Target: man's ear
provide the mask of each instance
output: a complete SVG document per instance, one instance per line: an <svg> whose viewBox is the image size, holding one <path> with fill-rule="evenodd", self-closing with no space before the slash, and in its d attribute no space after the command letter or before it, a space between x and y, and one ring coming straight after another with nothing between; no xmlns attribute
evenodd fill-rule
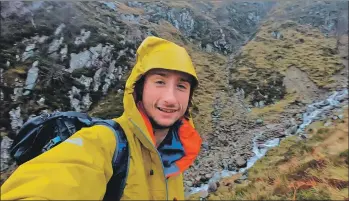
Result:
<svg viewBox="0 0 349 201"><path fill-rule="evenodd" d="M142 100L142 97L144 85L145 76L141 76L136 82L134 88L133 95L135 102L138 102Z"/></svg>
<svg viewBox="0 0 349 201"><path fill-rule="evenodd" d="M138 102L137 99L137 94L135 90L132 94L134 99L136 103Z"/></svg>

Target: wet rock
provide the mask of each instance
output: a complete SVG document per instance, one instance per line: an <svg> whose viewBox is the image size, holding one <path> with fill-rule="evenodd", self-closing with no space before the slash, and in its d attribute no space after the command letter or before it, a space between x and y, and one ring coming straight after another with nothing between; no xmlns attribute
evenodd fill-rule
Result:
<svg viewBox="0 0 349 201"><path fill-rule="evenodd" d="M13 140L12 140L6 136L3 136L1 140L1 155L0 170L1 172L9 168L9 164L10 165L12 160L10 155L9 150L12 144Z"/></svg>
<svg viewBox="0 0 349 201"><path fill-rule="evenodd" d="M110 64L108 70L108 72L104 81L105 83L102 88L102 91L104 95L106 95L111 84L114 79L115 81L115 75L114 73L115 69L115 65L116 61L114 59Z"/></svg>
<svg viewBox="0 0 349 201"><path fill-rule="evenodd" d="M263 119L257 119L256 122L258 124L263 124L264 120L263 122Z"/></svg>
<svg viewBox="0 0 349 201"><path fill-rule="evenodd" d="M21 115L21 109L18 105L15 109L13 109L9 112L11 123L11 127L14 132L17 132L23 125L23 119Z"/></svg>
<svg viewBox="0 0 349 201"><path fill-rule="evenodd" d="M90 47L89 50L86 50L77 54L71 52L70 68L66 71L71 72L72 72L76 69L82 68L84 67L89 68L93 67L98 69L103 67L106 63L111 61L111 53L114 47L113 45L109 45L103 46L101 43L94 47Z"/></svg>
<svg viewBox="0 0 349 201"><path fill-rule="evenodd" d="M16 77L14 85L15 87L13 91L13 95L11 95L11 99L14 101L17 101L19 97L23 95L23 87L22 89L23 83L17 78Z"/></svg>
<svg viewBox="0 0 349 201"><path fill-rule="evenodd" d="M245 175L243 175L238 179L241 180L246 180L248 178L247 175L243 174Z"/></svg>
<svg viewBox="0 0 349 201"><path fill-rule="evenodd" d="M56 34L56 36L60 34L62 31L64 27L65 29L66 25L63 23L59 25L56 29L54 33L55 36Z"/></svg>
<svg viewBox="0 0 349 201"><path fill-rule="evenodd" d="M85 94L82 98L81 102L82 106L81 105L81 110L85 112L89 110L89 109L92 104L91 98L89 93Z"/></svg>
<svg viewBox="0 0 349 201"><path fill-rule="evenodd" d="M133 23L139 23L140 19L141 19L140 16L138 16L131 14L121 14L120 16L123 21L125 21Z"/></svg>
<svg viewBox="0 0 349 201"><path fill-rule="evenodd" d="M208 173L209 174L205 174L205 177L208 179L212 178L212 174Z"/></svg>
<svg viewBox="0 0 349 201"><path fill-rule="evenodd" d="M216 192L218 187L217 186L216 182L209 182L208 187L208 193Z"/></svg>
<svg viewBox="0 0 349 201"><path fill-rule="evenodd" d="M296 115L297 120L298 119L302 119L302 115L303 114L299 113L297 114Z"/></svg>
<svg viewBox="0 0 349 201"><path fill-rule="evenodd" d="M209 44L207 44L205 49L206 51L207 52L212 53L213 51L213 46Z"/></svg>
<svg viewBox="0 0 349 201"><path fill-rule="evenodd" d="M28 72L27 77L24 88L25 92L24 91L23 95L28 95L30 94L30 90L31 92L35 86L38 76L39 72L39 68L37 67L39 63L38 61L35 61L32 65Z"/></svg>
<svg viewBox="0 0 349 201"><path fill-rule="evenodd" d="M96 91L94 92L98 91L101 84L101 76L103 73L104 69L103 68L99 68L101 69L98 69L95 73L93 80L94 80L94 84L93 91Z"/></svg>
<svg viewBox="0 0 349 201"><path fill-rule="evenodd" d="M43 106L45 103L45 99L46 98L42 97L36 102L41 106Z"/></svg>
<svg viewBox="0 0 349 201"><path fill-rule="evenodd" d="M34 50L36 46L34 42L33 44L29 44L26 48L24 53L23 51L22 58L22 62L23 62L29 58L34 56Z"/></svg>
<svg viewBox="0 0 349 201"><path fill-rule="evenodd" d="M52 41L50 45L48 50L48 54L50 54L57 51L63 42L64 38L63 36L61 37L59 38L61 39L56 39Z"/></svg>
<svg viewBox="0 0 349 201"><path fill-rule="evenodd" d="M109 8L115 11L117 10L117 5L116 7L115 3L111 2L107 2L103 1L102 3L108 7Z"/></svg>
<svg viewBox="0 0 349 201"><path fill-rule="evenodd" d="M86 66L90 67L89 61L90 63L91 53L89 51L85 51L77 54L73 53L71 53L70 58L71 56L70 64L70 68L68 70L69 72L73 72L76 69L82 68Z"/></svg>
<svg viewBox="0 0 349 201"><path fill-rule="evenodd" d="M306 140L307 138L308 137L304 134L300 134L299 136L301 140Z"/></svg>
<svg viewBox="0 0 349 201"><path fill-rule="evenodd" d="M242 183L242 180L238 179L233 181L235 182L233 183L240 184Z"/></svg>
<svg viewBox="0 0 349 201"><path fill-rule="evenodd" d="M68 46L66 44L60 51L61 58L61 62L63 62L67 57L68 50Z"/></svg>
<svg viewBox="0 0 349 201"><path fill-rule="evenodd" d="M259 101L259 108L263 108L265 106L264 101Z"/></svg>
<svg viewBox="0 0 349 201"><path fill-rule="evenodd" d="M278 31L274 31L271 33L273 38L278 39L282 39L283 37L283 35Z"/></svg>
<svg viewBox="0 0 349 201"><path fill-rule="evenodd" d="M40 37L37 36L37 38L35 40L40 44L46 43L45 42L49 37L44 35Z"/></svg>
<svg viewBox="0 0 349 201"><path fill-rule="evenodd" d="M93 78L87 77L83 75L79 78L75 80L77 80L77 81L83 85L84 85L86 90L90 90L89 89L93 81Z"/></svg>
<svg viewBox="0 0 349 201"><path fill-rule="evenodd" d="M337 116L339 117L338 118L342 120L343 120L344 116L345 115L341 114Z"/></svg>
<svg viewBox="0 0 349 201"><path fill-rule="evenodd" d="M237 157L236 160L237 167L240 168L246 167L247 163L247 162L244 158L240 156L241 157Z"/></svg>
<svg viewBox="0 0 349 201"><path fill-rule="evenodd" d="M195 178L195 182L198 182L196 183L200 182L202 177L200 176L196 176Z"/></svg>
<svg viewBox="0 0 349 201"><path fill-rule="evenodd" d="M80 33L80 36L76 37L75 41L74 42L75 45L79 45L87 42L85 41L90 37L91 33L90 31L85 31L85 29L82 29Z"/></svg>
<svg viewBox="0 0 349 201"><path fill-rule="evenodd" d="M73 86L71 90L69 92L70 104L71 108L78 112L81 112L80 101L77 97L80 97L80 92L81 90L79 89L74 86Z"/></svg>
<svg viewBox="0 0 349 201"><path fill-rule="evenodd" d="M185 181L185 183L188 187L192 187L193 186L193 182L189 181Z"/></svg>
<svg viewBox="0 0 349 201"><path fill-rule="evenodd" d="M325 122L324 126L327 127L332 125L332 121L329 120Z"/></svg>
<svg viewBox="0 0 349 201"><path fill-rule="evenodd" d="M1 88L0 90L0 101L4 101L4 94Z"/></svg>
<svg viewBox="0 0 349 201"><path fill-rule="evenodd" d="M288 135L292 135L296 134L298 127L299 126L295 125L293 126L292 126L285 131L285 134Z"/></svg>
<svg viewBox="0 0 349 201"><path fill-rule="evenodd" d="M202 145L203 148L207 150L209 149L209 146L207 142L203 142Z"/></svg>

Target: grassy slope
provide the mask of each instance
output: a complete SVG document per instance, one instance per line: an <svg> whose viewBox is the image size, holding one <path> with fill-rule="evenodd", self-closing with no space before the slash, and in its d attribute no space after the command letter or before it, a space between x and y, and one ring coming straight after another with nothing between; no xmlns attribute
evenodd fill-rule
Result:
<svg viewBox="0 0 349 201"><path fill-rule="evenodd" d="M348 199L348 110L346 109L343 120L336 120L332 127L324 127L322 122L315 122L308 127L307 131L309 138L304 141L295 136L289 137L283 140L279 146L269 150L265 157L258 161L248 172L248 179L239 185L232 182L240 176L237 176L221 181L221 186L218 191L208 197L212 200L228 199L233 200L254 200L258 199L275 200L298 200L302 199L315 200L322 200L326 199L339 200ZM198 195L191 197L194 199Z"/></svg>
<svg viewBox="0 0 349 201"><path fill-rule="evenodd" d="M327 38L317 30L305 25L299 25L291 21L287 21L283 23L267 23L260 28L260 33L256 36L256 40L252 41L245 46L243 50L246 55L246 59L250 61L255 68L264 69L277 69L283 73L289 66L295 66L306 72L311 80L319 86L323 86L331 82L330 77L336 72L343 68L336 46L336 38ZM272 31L278 31L282 33L284 39L276 39L272 37Z"/></svg>

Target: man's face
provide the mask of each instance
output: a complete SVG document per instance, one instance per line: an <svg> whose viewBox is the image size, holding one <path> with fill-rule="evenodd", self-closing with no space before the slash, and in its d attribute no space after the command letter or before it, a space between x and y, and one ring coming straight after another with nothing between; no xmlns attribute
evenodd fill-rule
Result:
<svg viewBox="0 0 349 201"><path fill-rule="evenodd" d="M190 75L180 72L161 69L155 69L147 73L145 77L144 83L143 94L142 99L145 111L150 119L159 126L164 127L169 127L173 125L176 121L184 115L188 106L189 99L190 93Z"/></svg>

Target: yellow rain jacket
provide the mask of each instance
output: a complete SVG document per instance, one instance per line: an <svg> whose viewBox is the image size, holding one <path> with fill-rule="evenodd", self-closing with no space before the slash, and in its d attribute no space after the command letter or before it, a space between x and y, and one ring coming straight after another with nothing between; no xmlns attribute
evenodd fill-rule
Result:
<svg viewBox="0 0 349 201"><path fill-rule="evenodd" d="M124 112L122 116L115 119L122 127L129 143L130 159L125 188L121 200L184 200L184 191L182 174L193 162L199 153L201 144L201 138L195 130L191 119L187 120L183 118L177 123L178 129L168 134L172 136L166 146L156 148L152 131L149 121L142 111L135 102L133 94L135 82L150 69L158 68L181 71L190 74L197 80L197 76L190 58L185 49L171 42L155 37L147 37L137 50L137 61L127 82L124 95ZM102 200L106 190L106 186L113 173L111 161L116 147L116 140L113 132L106 126L99 125L82 129L70 137L71 140L63 142L59 145L29 161L21 165L1 187L1 200L15 200L19 199L36 200L44 199L53 200ZM166 149L176 150L176 154L167 154ZM70 143L80 137L81 143Z"/></svg>

